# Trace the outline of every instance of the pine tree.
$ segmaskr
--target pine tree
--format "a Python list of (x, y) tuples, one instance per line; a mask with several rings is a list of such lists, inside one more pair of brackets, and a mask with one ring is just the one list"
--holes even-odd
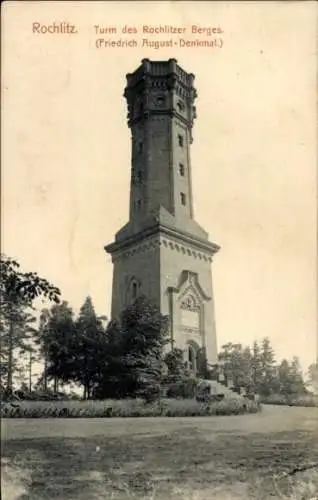
[(155, 306), (144, 297), (139, 297), (136, 301), (123, 312), (120, 320), (122, 335), (123, 368), (127, 382), (126, 391), (126, 395), (138, 394), (143, 395), (153, 386), (159, 386), (163, 372), (163, 350), (168, 341), (167, 334), (168, 318), (163, 316)]
[(260, 393), (262, 384), (262, 375), (263, 375), (261, 355), (261, 348), (258, 342), (254, 341), (252, 346), (251, 353), (251, 369), (252, 391), (255, 393)]
[(46, 361), (46, 369), (43, 375), (43, 380), (49, 378), (54, 380), (54, 391), (57, 391), (58, 383), (68, 383), (72, 382), (83, 387), (83, 395), (84, 399), (91, 397), (94, 386), (99, 383), (103, 376), (106, 359), (105, 350), (107, 343), (107, 339), (102, 322), (105, 317), (97, 317), (90, 297), (88, 297), (82, 306), (77, 319), (74, 319), (73, 311), (65, 301), (58, 305), (52, 307), (51, 311), (43, 311), (41, 317), (38, 340), (40, 345), (40, 350)]
[(279, 392), (286, 397), (301, 395), (306, 393), (305, 383), (304, 383), (299, 362), (298, 357), (294, 357), (290, 362), (284, 358), (278, 367), (279, 388)]
[(292, 393), (296, 395), (302, 395), (306, 393), (306, 389), (299, 360), (299, 358), (295, 356), (294, 356), (290, 364), (290, 374), (292, 390)]
[(0, 287), (0, 323), (1, 345), (1, 383), (8, 391), (12, 391), (14, 373), (17, 369), (17, 362), (16, 357), (31, 349), (29, 341), (34, 331), (32, 327), (35, 321), (32, 309), (32, 304), (35, 298), (43, 296), (58, 303), (60, 293), (59, 289), (50, 284), (47, 280), (41, 278), (35, 273), (29, 272), (25, 273), (20, 270), (20, 266), (18, 262), (1, 254), (0, 269), (1, 276)]
[(43, 391), (47, 391), (48, 385), (48, 357), (46, 337), (48, 332), (47, 331), (50, 317), (50, 313), (49, 309), (45, 308), (40, 312), (39, 324), (38, 328), (35, 333), (33, 338), (35, 345), (39, 347), (40, 356), (42, 357), (44, 366), (42, 374), (37, 384)]
[(80, 310), (79, 316), (75, 323), (75, 328), (79, 344), (78, 349), (77, 365), (78, 375), (76, 381), (80, 383), (84, 386), (84, 399), (89, 398), (94, 385), (99, 377), (101, 370), (100, 363), (103, 361), (100, 358), (100, 352), (104, 350), (103, 348), (106, 341), (106, 337), (101, 319), (97, 317), (94, 308), (91, 298), (87, 297), (83, 305)]
[(3, 315), (1, 325), (1, 383), (5, 386), (7, 391), (11, 391), (13, 387), (13, 381), (14, 375), (18, 368), (18, 359), (31, 349), (30, 343), (34, 330), (33, 325), (36, 320), (28, 307), (21, 302), (12, 300), (7, 306)]
[(262, 377), (259, 389), (260, 394), (264, 395), (268, 395), (275, 390), (276, 375), (276, 371), (275, 354), (268, 337), (266, 337), (261, 341), (260, 358), (260, 365), (262, 373)]
[(170, 351), (164, 356), (164, 363), (166, 364), (168, 371), (168, 376), (171, 380), (186, 376), (187, 374), (185, 365), (184, 356), (182, 349), (175, 348)]
[(65, 383), (73, 380), (77, 369), (78, 344), (73, 315), (73, 311), (64, 300), (61, 304), (53, 306), (50, 311), (50, 315), (46, 326), (43, 330), (41, 340), (42, 345), (41, 350), (47, 354), (47, 371), (46, 376), (54, 380), (54, 391), (57, 391), (59, 379)]
[(125, 395), (125, 374), (123, 366), (123, 344), (121, 327), (119, 321), (120, 320), (111, 320), (107, 326), (105, 333), (105, 340), (99, 348), (98, 353), (98, 371), (96, 371), (96, 375), (94, 393), (95, 397), (99, 399), (110, 398), (110, 399), (124, 397)]
[(240, 344), (234, 344), (230, 342), (222, 346), (219, 356), (219, 359), (223, 366), (225, 381), (228, 384), (230, 380), (237, 390), (242, 387), (248, 390), (251, 384), (251, 355), (249, 347), (244, 347)]
[(308, 369), (308, 375), (309, 379), (308, 384), (315, 394), (318, 394), (318, 362), (311, 364)]
[(135, 302), (124, 310), (119, 318), (109, 323), (106, 330), (107, 343), (102, 350), (103, 363), (99, 363), (102, 368), (101, 380), (95, 394), (101, 398), (119, 398), (140, 396), (147, 397), (152, 393), (158, 393), (164, 370), (164, 346), (168, 343), (167, 334), (168, 321), (146, 297), (139, 297)]

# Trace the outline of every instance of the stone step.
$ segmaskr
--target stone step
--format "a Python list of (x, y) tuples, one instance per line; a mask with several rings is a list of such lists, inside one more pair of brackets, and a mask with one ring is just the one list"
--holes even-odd
[(205, 385), (209, 385), (211, 388), (211, 394), (224, 394), (225, 397), (230, 397), (236, 399), (243, 399), (243, 396), (235, 392), (226, 386), (217, 381), (213, 380), (208, 380), (200, 379), (200, 382)]

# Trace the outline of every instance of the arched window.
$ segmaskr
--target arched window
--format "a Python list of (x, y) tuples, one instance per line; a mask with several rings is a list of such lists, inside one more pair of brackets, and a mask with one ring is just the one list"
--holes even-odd
[(142, 285), (140, 281), (137, 277), (133, 276), (131, 276), (127, 284), (127, 286), (125, 294), (125, 306), (132, 305), (136, 300), (136, 299), (142, 295)]

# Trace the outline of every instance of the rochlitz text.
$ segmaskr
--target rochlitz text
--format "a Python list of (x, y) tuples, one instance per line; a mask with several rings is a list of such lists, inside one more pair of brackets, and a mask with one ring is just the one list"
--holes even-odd
[(69, 22), (63, 22), (65, 21), (57, 23), (58, 22), (54, 22), (51, 24), (43, 24), (39, 22), (33, 22), (32, 27), (33, 34), (34, 33), (45, 34), (49, 33), (50, 34), (74, 34), (78, 33), (78, 32), (75, 25), (70, 24)]

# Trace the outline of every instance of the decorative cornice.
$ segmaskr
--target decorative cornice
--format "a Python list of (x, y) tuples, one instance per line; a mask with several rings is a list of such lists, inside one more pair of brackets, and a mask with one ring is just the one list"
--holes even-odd
[(178, 251), (200, 258), (204, 258), (204, 254), (207, 254), (207, 259), (212, 261), (212, 257), (220, 248), (219, 246), (209, 241), (200, 239), (188, 233), (165, 226), (161, 224), (157, 224), (140, 232), (124, 240), (120, 241), (116, 241), (104, 247), (106, 252), (116, 257), (116, 254), (126, 253), (130, 250), (136, 253), (135, 247), (139, 244), (141, 246), (148, 243), (146, 240), (153, 236), (157, 236), (158, 245), (162, 244)]
[(126, 74), (127, 84), (127, 89), (133, 89), (138, 85), (146, 80), (149, 81), (149, 78), (169, 80), (170, 85), (177, 83), (181, 84), (186, 88), (195, 91), (193, 85), (195, 77), (192, 73), (188, 73), (179, 66), (176, 59), (171, 59), (163, 61), (152, 61), (148, 59), (143, 59), (140, 66), (132, 73)]
[(193, 126), (193, 119), (189, 119), (185, 117), (176, 110), (166, 108), (168, 109), (152, 109), (144, 110), (142, 114), (139, 115), (134, 118), (128, 120), (128, 125), (130, 128), (139, 123), (143, 123), (147, 120), (157, 117), (162, 117), (166, 116), (172, 118), (177, 118), (181, 122), (188, 128), (191, 129)]

